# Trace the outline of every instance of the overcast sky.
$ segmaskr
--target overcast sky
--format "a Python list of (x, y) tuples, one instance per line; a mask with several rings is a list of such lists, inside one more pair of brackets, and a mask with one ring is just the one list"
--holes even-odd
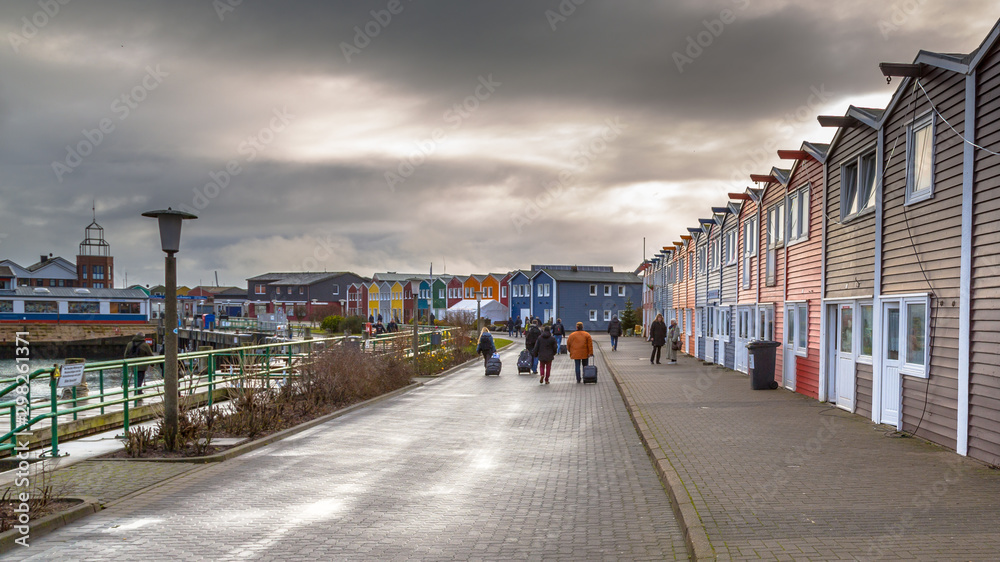
[(976, 48), (1000, 15), (996, 2), (923, 0), (878, 1), (688, 0), (319, 1), (209, 0), (151, 1), (13, 0), (0, 3), (0, 257), (28, 266), (49, 252), (73, 260), (94, 206), (115, 258), (116, 286), (162, 283), (162, 258), (155, 221), (139, 216), (152, 208), (185, 208), (200, 217), (185, 223), (178, 269), (180, 284), (234, 284), (266, 271), (407, 271), (463, 274), (506, 271), (535, 263), (600, 264), (630, 271), (657, 248), (670, 243), (733, 192), (749, 186), (749, 175), (782, 163), (764, 145), (797, 149), (803, 140), (827, 142), (833, 135), (815, 122), (818, 114), (843, 114), (849, 104), (881, 107), (894, 91), (877, 70), (879, 61), (910, 62), (920, 49), (964, 53)]

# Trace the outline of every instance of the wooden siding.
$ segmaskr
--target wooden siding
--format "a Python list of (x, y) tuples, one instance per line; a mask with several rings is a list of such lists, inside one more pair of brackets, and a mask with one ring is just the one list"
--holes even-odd
[(877, 131), (864, 125), (843, 130), (835, 145), (831, 147), (827, 160), (827, 184), (824, 191), (827, 203), (826, 218), (826, 237), (823, 242), (826, 246), (826, 277), (823, 297), (828, 298), (843, 298), (873, 295), (874, 285), (875, 215), (869, 211), (842, 224), (840, 198), (842, 165), (858, 158), (862, 153), (876, 149)]
[(855, 400), (856, 408), (855, 413), (867, 419), (871, 419), (873, 403), (873, 366), (868, 364), (856, 363), (855, 376)]
[[(738, 278), (740, 259), (740, 246), (737, 241), (736, 247), (736, 253), (737, 257), (736, 262), (731, 265), (725, 265), (725, 260), (723, 260), (720, 296), (720, 302), (724, 303), (735, 304), (738, 299), (738, 290), (739, 282)], [(738, 227), (738, 218), (734, 215), (727, 215), (725, 223), (726, 227), (723, 231), (723, 247), (728, 239), (728, 233), (737, 231), (737, 240), (739, 239)], [(727, 253), (723, 251), (723, 257)]]
[[(774, 182), (769, 184), (762, 199), (761, 208), (760, 237), (761, 243), (758, 255), (760, 293), (759, 302), (763, 304), (772, 304), (774, 309), (773, 337), (775, 341), (781, 341), (783, 336), (784, 290), (785, 252), (783, 244), (779, 244), (776, 249), (775, 270), (775, 283), (771, 285), (766, 285), (766, 262), (768, 249), (767, 242), (768, 218), (767, 211), (779, 202), (784, 201), (786, 192), (785, 188), (781, 184)], [(783, 384), (783, 354), (780, 347), (776, 353), (775, 368), (775, 377), (779, 384)]]
[[(704, 257), (706, 262), (708, 261), (708, 234), (702, 233), (697, 238), (698, 242), (695, 248), (695, 259), (696, 263), (695, 278), (695, 300), (696, 306), (700, 307), (705, 306), (707, 299), (707, 275), (702, 273), (702, 264), (699, 260), (699, 255), (702, 249), (705, 249)], [(706, 269), (708, 264), (704, 263)]]
[[(903, 429), (944, 446), (955, 448), (957, 432), (958, 340), (958, 303), (960, 282), (963, 143), (939, 117), (935, 118), (933, 198), (905, 207), (907, 123), (931, 109), (931, 105), (919, 89), (914, 95), (902, 98), (886, 121), (884, 157), (887, 162), (883, 186), (882, 298), (889, 298), (892, 294), (931, 293), (929, 329), (930, 337), (928, 380), (904, 377), (901, 411)], [(921, 82), (944, 117), (959, 131), (964, 127), (965, 76), (937, 69), (921, 78)], [(897, 146), (890, 162), (889, 157), (894, 141)]]
[[(713, 293), (720, 296), (721, 280), (721, 272), (724, 254), (722, 251), (722, 228), (715, 224), (711, 228), (708, 238), (708, 250), (706, 256), (709, 265), (707, 274), (706, 303), (720, 303), (720, 298), (709, 298), (707, 295)], [(713, 267), (715, 259), (716, 245), (716, 241), (720, 241), (718, 247), (720, 269), (716, 269)]]
[[(968, 455), (994, 465), (1000, 464), (1000, 157), (977, 149), (974, 162), (973, 247), (972, 258), (970, 380)], [(977, 104), (975, 142), (995, 152), (1000, 148), (1000, 48), (994, 46), (984, 57), (977, 70), (976, 85)]]
[(808, 314), (807, 355), (795, 357), (796, 392), (818, 399), (819, 393), (819, 374), (821, 357), (820, 342), (821, 288), (822, 217), (823, 167), (816, 159), (808, 158), (797, 163), (789, 184), (789, 193), (798, 191), (809, 184), (809, 229), (808, 240), (787, 247), (786, 294), (785, 299), (789, 301), (806, 301)]
[[(757, 257), (751, 258), (751, 283), (749, 288), (743, 289), (743, 272), (744, 264), (743, 259), (745, 244), (746, 242), (743, 234), (744, 225), (747, 220), (757, 219), (757, 204), (751, 200), (746, 200), (742, 207), (738, 223), (739, 235), (737, 279), (738, 295), (737, 303), (742, 304), (754, 304), (757, 300), (757, 295), (756, 291), (759, 268), (757, 264)], [(758, 232), (757, 239), (759, 249), (759, 243), (760, 237)]]

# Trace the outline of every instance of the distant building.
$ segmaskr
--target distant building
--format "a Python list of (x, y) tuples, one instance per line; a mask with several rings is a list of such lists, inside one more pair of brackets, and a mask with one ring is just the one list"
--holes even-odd
[(149, 310), (149, 298), (143, 291), (135, 289), (100, 289), (57, 287), (22, 287), (10, 289), (0, 289), (0, 322), (13, 323), (22, 322), (74, 323), (147, 323)]
[(351, 284), (365, 282), (364, 278), (351, 272), (275, 272), (248, 278), (247, 292), (248, 314), (254, 317), (258, 314), (279, 312), (293, 317), (297, 307), (304, 308), (307, 315), (311, 315), (316, 308), (322, 307), (331, 314), (346, 314), (348, 298), (348, 290)]

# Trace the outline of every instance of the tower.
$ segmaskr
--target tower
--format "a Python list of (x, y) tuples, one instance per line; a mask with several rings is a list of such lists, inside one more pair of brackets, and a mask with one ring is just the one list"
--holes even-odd
[(93, 222), (85, 228), (85, 239), (80, 243), (77, 258), (78, 287), (101, 288), (113, 288), (114, 280), (113, 273), (113, 258), (110, 254), (110, 245), (104, 240), (104, 229), (96, 221), (96, 208), (95, 206)]

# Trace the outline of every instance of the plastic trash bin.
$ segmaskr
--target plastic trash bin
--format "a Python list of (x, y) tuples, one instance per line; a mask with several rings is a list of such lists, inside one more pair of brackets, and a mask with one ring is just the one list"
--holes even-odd
[(779, 384), (775, 381), (775, 370), (776, 350), (781, 344), (775, 341), (762, 340), (750, 342), (746, 346), (750, 353), (751, 362), (749, 372), (752, 390), (777, 389)]

